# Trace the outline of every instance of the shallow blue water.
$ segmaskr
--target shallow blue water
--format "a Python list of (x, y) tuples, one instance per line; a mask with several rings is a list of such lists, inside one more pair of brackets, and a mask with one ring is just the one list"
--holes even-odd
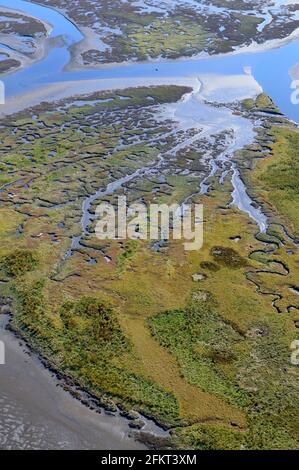
[(82, 34), (74, 24), (63, 16), (63, 15), (54, 9), (47, 7), (42, 6), (25, 0), (0, 0), (0, 6), (4, 6), (8, 8), (12, 8), (23, 11), (29, 14), (50, 24), (53, 28), (52, 32), (50, 37), (55, 37), (61, 35), (65, 35), (67, 39), (70, 43), (79, 41), (83, 38)]
[(81, 40), (82, 35), (75, 25), (57, 11), (21, 0), (0, 0), (1, 5), (22, 10), (41, 19), (45, 20), (53, 25), (52, 38), (63, 35), (66, 46), (53, 48), (45, 59), (28, 68), (7, 76), (2, 79), (5, 83), (7, 96), (13, 96), (49, 83), (61, 81), (103, 78), (178, 76), (199, 75), (203, 73), (211, 73), (228, 74), (243, 73), (244, 66), (251, 66), (253, 74), (266, 93), (270, 95), (282, 111), (290, 118), (299, 122), (299, 105), (292, 104), (291, 99), (292, 90), (291, 86), (292, 80), (289, 74), (290, 68), (299, 62), (299, 39), (282, 47), (258, 53), (248, 53), (203, 59), (174, 61), (158, 63), (138, 63), (130, 65), (110, 67), (106, 69), (77, 72), (64, 72), (63, 68), (68, 63), (70, 55), (67, 47)]

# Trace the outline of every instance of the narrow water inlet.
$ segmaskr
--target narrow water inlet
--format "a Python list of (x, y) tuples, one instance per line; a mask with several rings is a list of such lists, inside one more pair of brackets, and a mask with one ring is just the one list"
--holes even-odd
[(240, 176), (239, 171), (234, 164), (233, 169), (232, 181), (233, 189), (232, 196), (233, 200), (232, 204), (236, 206), (240, 210), (248, 214), (251, 219), (255, 221), (258, 226), (261, 233), (265, 233), (268, 226), (267, 217), (262, 213), (261, 209), (253, 206), (253, 203), (247, 193), (246, 188)]

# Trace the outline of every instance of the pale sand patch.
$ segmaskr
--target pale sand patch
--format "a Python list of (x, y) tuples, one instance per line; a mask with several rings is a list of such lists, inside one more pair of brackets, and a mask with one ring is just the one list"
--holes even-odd
[(252, 75), (246, 74), (244, 75), (226, 75), (222, 76), (216, 75), (205, 75), (201, 76), (202, 87), (201, 96), (208, 101), (214, 101), (218, 103), (229, 103), (242, 100), (251, 97), (255, 97), (263, 91), (261, 86), (256, 81)]
[(299, 80), (299, 63), (297, 64), (296, 64), (290, 69), (289, 74), (293, 80)]
[(94, 50), (101, 51), (109, 50), (112, 48), (102, 40), (104, 39), (97, 33), (90, 28), (81, 26), (80, 31), (84, 38), (79, 42), (73, 45), (70, 50), (71, 52), (71, 58), (70, 63), (66, 65), (64, 69), (67, 71), (77, 70), (81, 68), (86, 68), (90, 69), (94, 68), (93, 64), (86, 66), (83, 63), (82, 54), (90, 50)]

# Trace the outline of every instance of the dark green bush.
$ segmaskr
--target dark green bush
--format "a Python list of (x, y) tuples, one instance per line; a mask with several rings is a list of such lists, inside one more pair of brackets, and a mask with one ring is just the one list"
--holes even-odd
[(237, 252), (233, 249), (228, 247), (216, 246), (211, 249), (211, 254), (216, 262), (226, 267), (233, 269), (241, 268), (242, 267), (247, 265), (246, 260), (240, 256), (238, 252)]
[(31, 251), (27, 250), (17, 249), (8, 255), (3, 258), (1, 263), (2, 267), (8, 276), (15, 277), (22, 275), (26, 273), (35, 269), (38, 263), (36, 255)]

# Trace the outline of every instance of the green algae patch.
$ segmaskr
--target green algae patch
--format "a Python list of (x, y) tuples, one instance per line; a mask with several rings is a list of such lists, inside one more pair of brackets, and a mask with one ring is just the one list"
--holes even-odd
[(261, 93), (254, 99), (250, 98), (246, 99), (241, 102), (242, 106), (248, 111), (254, 110), (257, 111), (263, 111), (269, 113), (279, 114), (279, 110), (271, 98), (265, 93)]

